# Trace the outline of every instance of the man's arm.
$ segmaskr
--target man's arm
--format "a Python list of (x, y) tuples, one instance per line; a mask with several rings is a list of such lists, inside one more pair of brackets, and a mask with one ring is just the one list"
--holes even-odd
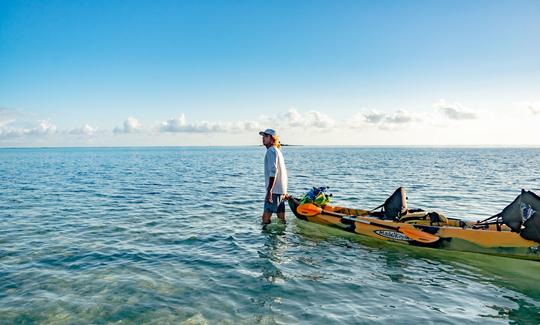
[(266, 201), (272, 203), (272, 190), (274, 186), (276, 179), (278, 163), (278, 158), (276, 152), (273, 150), (268, 150), (267, 153), (266, 159), (268, 159), (268, 169), (269, 181), (267, 189), (266, 197)]
[(270, 203), (274, 202), (272, 200), (272, 190), (275, 182), (275, 178), (274, 176), (270, 176), (269, 179), (269, 184), (267, 190), (266, 197), (266, 201), (270, 202)]

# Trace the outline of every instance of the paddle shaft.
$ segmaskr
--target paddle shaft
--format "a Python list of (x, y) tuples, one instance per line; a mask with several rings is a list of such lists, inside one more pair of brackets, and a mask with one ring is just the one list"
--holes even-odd
[(359, 222), (371, 225), (382, 228), (391, 229), (399, 232), (405, 235), (412, 240), (423, 243), (433, 243), (439, 240), (439, 237), (422, 231), (414, 228), (395, 226), (373, 222), (367, 220), (359, 219), (355, 218), (356, 216), (345, 215), (338, 213), (326, 211), (319, 208), (320, 213), (336, 216), (349, 221), (355, 222)]
[(357, 219), (352, 216), (338, 213), (334, 212), (327, 211), (323, 209), (322, 208), (322, 213), (325, 214), (331, 215), (344, 218), (344, 219), (352, 221), (359, 222), (366, 224), (377, 226), (382, 228), (391, 229), (399, 231), (400, 226), (392, 226), (384, 224), (376, 223), (369, 221), (361, 219)]
[[(310, 216), (318, 214), (325, 214), (339, 217), (342, 219), (340, 223), (344, 223), (343, 220), (351, 221), (356, 223), (356, 221), (382, 228), (391, 229), (402, 233), (412, 240), (424, 243), (432, 243), (437, 241), (440, 239), (439, 237), (411, 227), (392, 226), (375, 222), (359, 219), (355, 218), (358, 216), (353, 216), (344, 214), (327, 211), (311, 203), (308, 203), (297, 206), (297, 212), (303, 215)], [(361, 214), (364, 215), (369, 212)]]

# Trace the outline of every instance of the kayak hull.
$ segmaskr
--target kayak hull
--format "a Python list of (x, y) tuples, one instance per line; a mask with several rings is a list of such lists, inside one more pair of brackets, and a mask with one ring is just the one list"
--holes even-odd
[[(289, 198), (289, 205), (296, 218), (307, 221), (340, 229), (344, 231), (374, 238), (379, 240), (396, 242), (406, 245), (424, 246), (446, 250), (472, 252), (540, 261), (540, 244), (523, 238), (517, 233), (504, 229), (500, 231), (493, 229), (473, 229), (469, 227), (443, 226), (431, 226), (396, 222), (367, 215), (367, 210), (345, 208), (341, 207), (325, 207), (325, 209), (355, 217), (345, 217), (323, 213), (310, 216), (300, 215), (296, 209), (300, 203), (294, 198)], [(414, 241), (398, 230), (398, 227), (405, 228), (412, 228), (432, 234), (439, 237), (438, 241), (428, 244)]]

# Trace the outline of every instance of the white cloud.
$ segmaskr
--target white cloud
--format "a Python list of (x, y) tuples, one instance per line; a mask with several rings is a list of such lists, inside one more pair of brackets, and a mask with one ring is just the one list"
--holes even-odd
[(305, 114), (305, 121), (304, 126), (307, 127), (311, 127), (324, 129), (331, 128), (335, 126), (335, 121), (327, 115), (319, 112), (317, 111), (310, 111), (306, 113)]
[(375, 126), (383, 130), (394, 130), (403, 128), (414, 121), (418, 122), (422, 120), (418, 115), (409, 112), (405, 110), (398, 110), (392, 113), (384, 113), (371, 109), (366, 111), (355, 114), (347, 123), (352, 128), (363, 128), (367, 126)]
[(404, 110), (399, 110), (385, 117), (384, 122), (387, 124), (405, 124), (413, 121), (414, 119), (413, 115), (410, 113)]
[(142, 126), (136, 118), (132, 117), (128, 117), (121, 127), (114, 127), (113, 132), (117, 134), (128, 133), (134, 133), (138, 132), (142, 130)]
[(186, 125), (186, 119), (184, 114), (181, 114), (180, 117), (176, 118), (170, 119), (161, 123), (159, 130), (162, 132), (182, 132)]
[(287, 113), (284, 114), (284, 119), (288, 125), (288, 126), (293, 127), (301, 127), (303, 124), (303, 120), (302, 116), (296, 109), (292, 108), (290, 109), (289, 109)]
[(292, 128), (307, 128), (330, 129), (336, 125), (335, 120), (320, 112), (316, 111), (309, 111), (303, 114), (292, 108), (285, 113), (272, 116), (260, 116), (258, 120), (251, 120), (231, 122), (212, 122), (204, 121), (196, 123), (189, 123), (183, 113), (178, 117), (161, 122), (157, 127), (158, 132), (179, 133), (237, 133), (258, 131), (268, 127), (277, 129)]
[(540, 115), (540, 107), (536, 107), (532, 105), (529, 105), (528, 107), (530, 111), (533, 115)]
[(57, 127), (48, 120), (37, 120), (29, 118), (27, 115), (18, 110), (2, 107), (0, 107), (0, 138), (4, 139), (13, 138), (17, 138), (25, 136), (32, 137), (50, 135), (57, 132)]
[(221, 132), (225, 132), (228, 130), (219, 123), (211, 123), (206, 121), (196, 124), (187, 124), (185, 116), (186, 115), (182, 114), (176, 118), (170, 119), (161, 123), (159, 127), (159, 131), (163, 132), (178, 133), (200, 133)]
[(56, 126), (48, 121), (42, 120), (44, 121), (39, 121), (39, 122), (38, 126), (31, 129), (30, 129), (29, 133), (32, 134), (37, 135), (52, 134), (56, 132), (57, 128)]
[(88, 124), (84, 124), (82, 127), (78, 128), (71, 129), (68, 133), (73, 135), (77, 135), (92, 136), (97, 130), (97, 128), (92, 126)]
[(280, 114), (272, 116), (261, 116), (259, 119), (259, 123), (265, 127), (276, 128), (305, 128), (328, 129), (332, 128), (336, 125), (336, 121), (325, 114), (318, 111), (309, 111), (302, 114), (296, 108), (291, 108), (284, 114)]
[(0, 137), (5, 138), (12, 138), (26, 136), (36, 136), (51, 135), (57, 132), (57, 127), (53, 124), (46, 120), (38, 121), (37, 125), (30, 127), (15, 127), (10, 125), (15, 124), (12, 122), (6, 123), (0, 127)]
[(242, 121), (244, 122), (239, 122), (240, 124), (240, 129), (242, 129), (246, 131), (259, 131), (261, 128), (260, 124), (258, 122), (254, 121)]
[(361, 115), (364, 121), (364, 122), (369, 123), (375, 124), (379, 123), (383, 121), (385, 117), (385, 114), (372, 110), (371, 110)]
[(437, 102), (433, 104), (433, 107), (440, 111), (449, 119), (454, 120), (472, 120), (477, 119), (477, 115), (473, 112), (467, 110), (459, 103), (451, 103), (453, 104), (447, 103), (443, 98)]
[(184, 114), (181, 114), (179, 117), (170, 119), (160, 123), (157, 129), (161, 132), (176, 133), (222, 133), (233, 132), (254, 131), (259, 129), (259, 124), (254, 121), (221, 122), (211, 122), (205, 121), (198, 123), (188, 123)]
[[(214, 144), (241, 143), (254, 140), (257, 131), (267, 128), (274, 128), (292, 143), (312, 143), (315, 134), (323, 132), (333, 135), (324, 140), (326, 144), (385, 143), (409, 143), (414, 144), (421, 143), (491, 143), (521, 143), (519, 139), (495, 138), (495, 125), (501, 121), (533, 114), (540, 116), (540, 104), (532, 102), (520, 106), (519, 114), (513, 109), (501, 110), (493, 114), (489, 111), (470, 112), (458, 104), (448, 104), (442, 100), (433, 105), (435, 109), (428, 111), (417, 111), (397, 110), (390, 112), (365, 109), (352, 116), (336, 119), (331, 115), (334, 111), (329, 109), (330, 115), (317, 111), (303, 111), (293, 108), (267, 116), (256, 117), (252, 120), (222, 121), (189, 121), (184, 114), (153, 124), (144, 120), (144, 127), (135, 117), (130, 117), (119, 126), (113, 129), (108, 128), (104, 129), (88, 124), (73, 128), (58, 129), (55, 125), (46, 120), (36, 121), (35, 116), (27, 113), (6, 109), (0, 107), (0, 143), (21, 144), (86, 144), (90, 142), (96, 145), (157, 144), (195, 143), (200, 144)], [(435, 130), (441, 133), (441, 139), (422, 138), (425, 130)], [(531, 130), (536, 118), (530, 118), (523, 122), (512, 123), (521, 126), (527, 124), (523, 129)], [(448, 126), (456, 126), (457, 122), (460, 127), (460, 136), (443, 129)], [(480, 129), (490, 136), (483, 138), (474, 134)], [(361, 130), (362, 135), (361, 140), (355, 139), (358, 134), (355, 130)], [(111, 138), (112, 132), (127, 135)], [(460, 123), (471, 118), (476, 121)], [(173, 134), (184, 134), (180, 138)], [(56, 134), (61, 136), (47, 136)]]

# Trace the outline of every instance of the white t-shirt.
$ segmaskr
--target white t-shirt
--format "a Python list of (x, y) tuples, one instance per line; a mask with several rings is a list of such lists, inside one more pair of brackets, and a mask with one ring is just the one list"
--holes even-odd
[(272, 146), (268, 148), (265, 157), (265, 183), (266, 189), (268, 189), (269, 181), (269, 177), (275, 177), (275, 182), (272, 191), (273, 194), (287, 194), (287, 189), (288, 183), (287, 172), (283, 156), (281, 152), (278, 148)]

